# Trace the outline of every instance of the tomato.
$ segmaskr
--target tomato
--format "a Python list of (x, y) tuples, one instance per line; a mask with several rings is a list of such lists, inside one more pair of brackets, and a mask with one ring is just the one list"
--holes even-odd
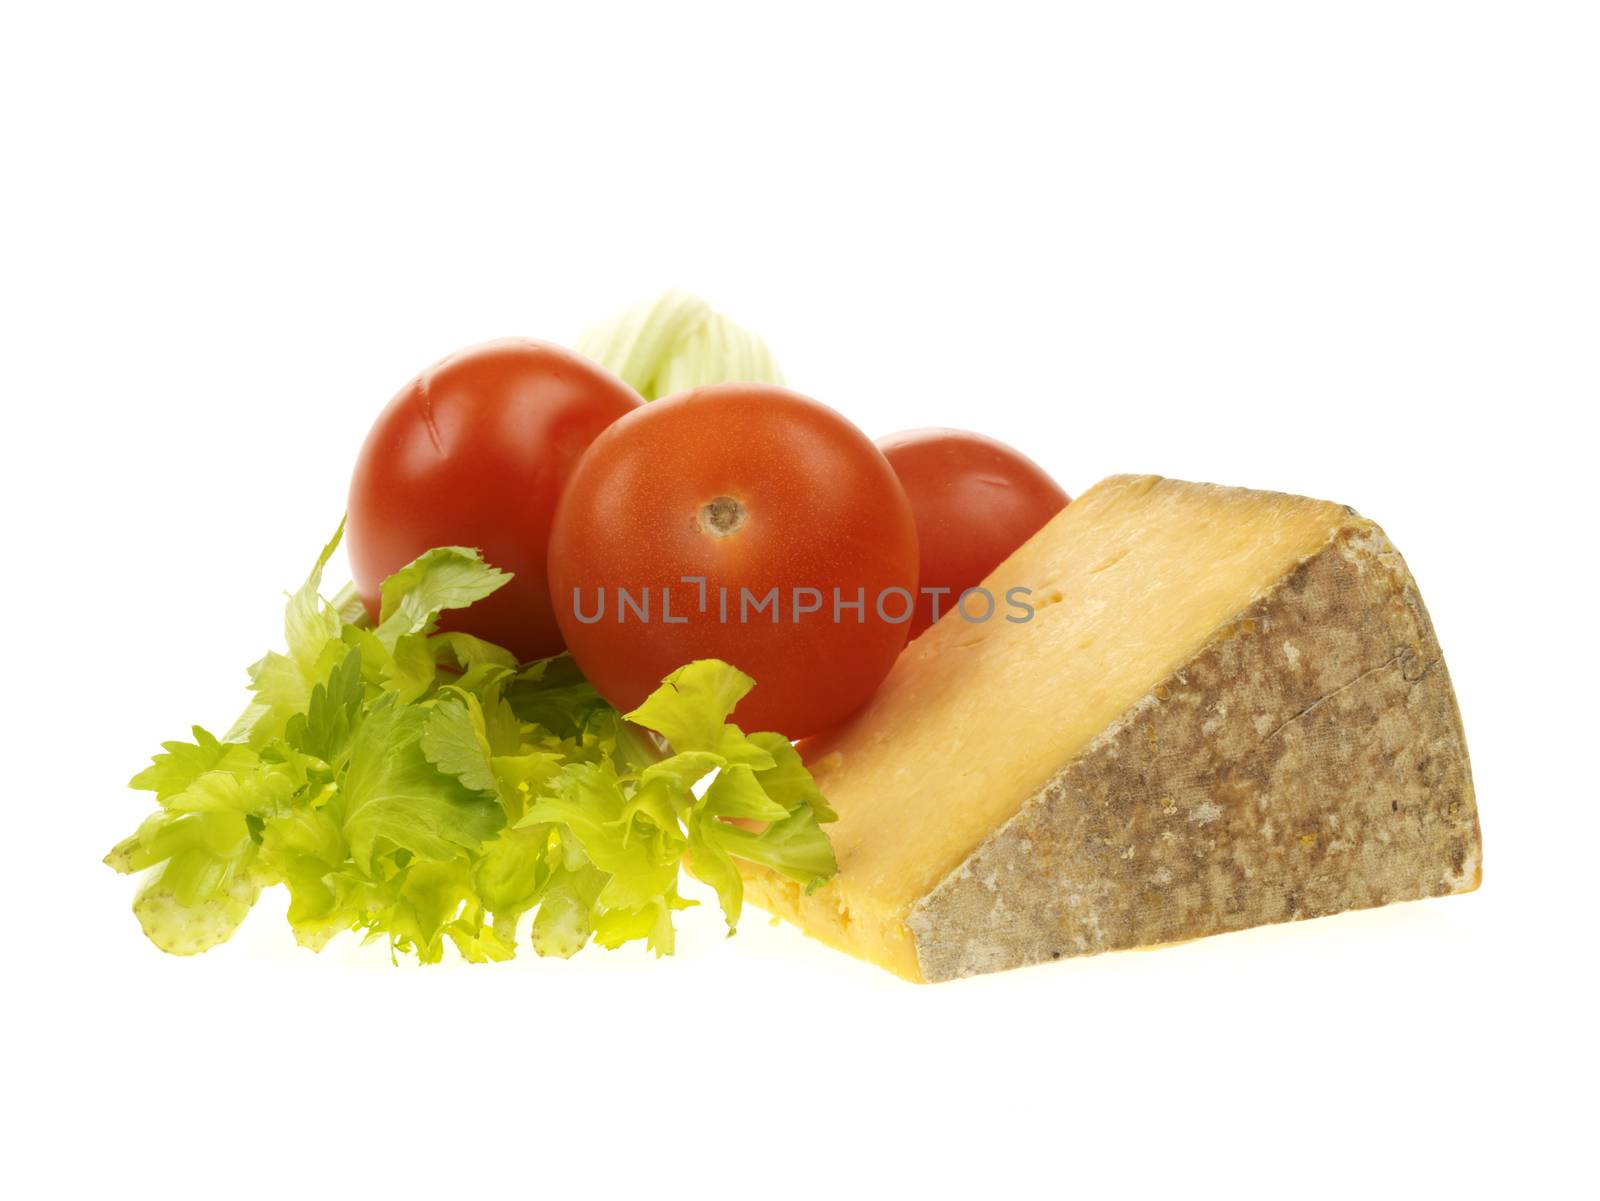
[(805, 737), (846, 717), (871, 697), (905, 643), (917, 575), (916, 529), (910, 508), (891, 468), (869, 439), (833, 410), (793, 392), (765, 385), (727, 384), (687, 392), (637, 409), (604, 432), (579, 462), (555, 516), (548, 569), (561, 631), (581, 670), (607, 700), (625, 711), (637, 705), (669, 672), (694, 659), (713, 657), (731, 662), (758, 682), (734, 715), (742, 728)]
[(490, 563), (514, 574), (511, 583), (459, 614), (445, 613), (444, 627), (461, 629), (508, 648), (524, 660), (556, 654), (563, 648), (545, 579), (546, 548), (554, 509), (573, 465), (601, 430), (642, 403), (634, 392), (606, 371), (563, 349), (529, 340), (504, 340), (467, 349), (429, 368), (405, 387), (380, 414), (358, 457), (348, 499), (347, 544), (353, 578), (366, 608), (377, 617), (381, 581), (425, 551), (441, 544), (476, 547)]
[(947, 429), (924, 429), (903, 432), (879, 439), (878, 444), (902, 484), (913, 509), (918, 531), (921, 563), (918, 601), (909, 636), (915, 637), (933, 623), (935, 611), (948, 613), (966, 589), (978, 586), (988, 574), (1070, 502), (1069, 496), (1031, 460), (1003, 443), (976, 433)]

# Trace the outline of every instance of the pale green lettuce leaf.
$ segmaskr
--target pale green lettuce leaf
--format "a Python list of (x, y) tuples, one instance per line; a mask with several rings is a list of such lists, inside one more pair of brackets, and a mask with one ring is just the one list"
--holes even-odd
[(576, 351), (618, 375), (648, 401), (691, 388), (727, 382), (781, 384), (784, 380), (770, 350), (758, 336), (714, 310), (703, 300), (685, 292), (673, 291), (641, 303), (585, 332), (575, 344)]
[(752, 770), (745, 765), (731, 765), (720, 770), (700, 802), (710, 816), (765, 822), (781, 821), (789, 816), (789, 810), (769, 796)]
[(458, 631), (445, 631), (435, 635), (431, 640), (437, 662), (463, 672), (476, 666), (491, 665), (501, 667), (514, 674), (518, 666), (517, 659), (510, 651), (472, 635)]
[(425, 756), (420, 744), (428, 714), (422, 707), (400, 705), (388, 697), (375, 705), (363, 722), (351, 750), (349, 766), (337, 804), (342, 821), (342, 831), (357, 866), (368, 871), (374, 854), (400, 848), (422, 859), (452, 859), (478, 849), (504, 822), (500, 808), (436, 768)]
[(525, 937), (539, 955), (570, 956), (592, 941), (608, 948), (639, 940), (658, 955), (674, 949), (673, 915), (692, 904), (677, 888), (685, 864), (714, 888), (731, 933), (743, 902), (738, 860), (761, 864), (813, 887), (834, 870), (831, 850), (817, 823), (833, 816), (789, 742), (775, 733), (746, 734), (729, 719), (754, 682), (725, 663), (701, 660), (674, 672), (629, 719), (604, 702), (565, 655), (520, 667), (504, 650), (465, 634), (436, 632), (438, 613), (488, 595), (508, 578), (460, 547), (430, 551), (386, 582), (376, 628), (347, 588), (330, 605), (318, 592), (337, 534), (287, 605), (284, 652), (271, 652), (251, 669), (253, 703), (225, 740), (196, 727), (192, 742), (170, 742), (130, 783), (154, 794), (159, 808), (105, 858), (117, 871), (147, 873), (134, 905), (150, 941), (175, 955), (200, 952), (229, 938), (264, 887), (281, 884), (289, 891), (288, 921), (299, 944), (317, 950), (342, 930), (429, 964), (451, 947), (470, 963), (510, 959)]
[(801, 805), (807, 805), (822, 823), (837, 821), (837, 814), (832, 810), (791, 742), (781, 734), (764, 732), (750, 735), (749, 740), (769, 755), (773, 762), (771, 768), (763, 769), (758, 765), (754, 768), (757, 780), (770, 798), (790, 811)]
[(319, 594), (323, 571), (342, 539), (345, 524), (342, 519), (335, 532), (320, 554), (307, 579), (300, 589), (290, 597), (285, 614), (285, 636), (289, 657), (307, 678), (315, 678), (327, 643), (338, 638), (342, 622), (335, 607), (322, 599)]
[(474, 882), (483, 907), (491, 914), (496, 924), (514, 929), (520, 916), (537, 905), (557, 865), (548, 830), (536, 829), (509, 829), (485, 846), (483, 854), (475, 866)]
[(432, 632), (440, 611), (463, 608), (489, 595), (510, 581), (511, 575), (485, 563), (476, 550), (458, 546), (432, 549), (387, 579), (381, 587), (381, 608), (375, 633), (379, 641), (392, 650), (403, 635)]
[(281, 735), (289, 718), (308, 707), (312, 690), (344, 655), (339, 640), (341, 621), (337, 608), (321, 598), (318, 592), (324, 568), (342, 538), (343, 522), (321, 552), (304, 584), (290, 597), (284, 618), (288, 654), (271, 651), (248, 669), (253, 701), (228, 732), (226, 741), (247, 743), (256, 748)]
[(390, 649), (390, 656), (382, 662), (383, 688), (396, 694), (401, 703), (409, 703), (424, 696), (434, 684), (437, 677), (436, 662), (427, 638), (421, 634), (405, 634), (397, 638)]
[(366, 695), (359, 647), (351, 647), (324, 682), (317, 684), (312, 691), (305, 712), (293, 714), (285, 724), (285, 741), (292, 747), (331, 765), (342, 761), (360, 717)]
[(496, 778), (490, 762), (490, 752), (483, 711), (477, 698), (469, 693), (443, 696), (426, 717), (421, 743), (424, 754), (439, 770), (458, 779), (466, 788), (493, 793), (496, 789)]
[(758, 863), (802, 884), (809, 893), (837, 872), (837, 863), (830, 843), (818, 824), (815, 814), (808, 808), (801, 808), (779, 823), (775, 822), (759, 833), (723, 822), (706, 822), (703, 827), (704, 834), (732, 856)]
[(258, 762), (258, 756), (247, 747), (219, 741), (202, 727), (194, 726), (194, 744), (175, 741), (163, 743), (163, 752), (153, 757), (152, 765), (139, 773), (130, 781), (130, 788), (155, 792), (158, 800), (163, 800), (189, 787), (201, 775), (212, 770), (241, 770)]
[(730, 936), (735, 932), (742, 911), (743, 879), (734, 861), (716, 837), (716, 830), (724, 824), (701, 812), (691, 816), (689, 823), (689, 845), (694, 876), (715, 890)]
[(657, 732), (678, 752), (719, 750), (723, 742), (725, 724), (738, 703), (756, 684), (752, 678), (728, 664), (715, 660), (699, 660), (676, 670), (638, 707), (626, 715), (628, 720)]

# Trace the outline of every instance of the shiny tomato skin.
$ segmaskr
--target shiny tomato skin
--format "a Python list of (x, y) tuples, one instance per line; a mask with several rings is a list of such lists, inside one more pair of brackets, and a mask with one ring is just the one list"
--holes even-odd
[(549, 596), (545, 567), (550, 524), (557, 501), (574, 464), (601, 430), (643, 403), (631, 389), (601, 368), (563, 349), (531, 340), (509, 339), (472, 347), (437, 363), (408, 384), (380, 414), (358, 456), (349, 494), (346, 540), (354, 582), (368, 611), (377, 617), (381, 581), (428, 549), (449, 544), (479, 548), (487, 561), (515, 577), (495, 593), (458, 614), (446, 612), (441, 627), (463, 630), (507, 648), (525, 660), (557, 654), (563, 647)]
[[(626, 712), (679, 666), (700, 658), (720, 658), (735, 665), (757, 681), (733, 719), (745, 730), (776, 730), (796, 739), (836, 724), (870, 699), (906, 641), (907, 622), (884, 619), (875, 601), (886, 588), (914, 595), (917, 570), (916, 530), (907, 498), (880, 452), (846, 419), (819, 403), (782, 388), (736, 383), (706, 387), (654, 402), (628, 415), (597, 438), (576, 468), (556, 514), (548, 561), (556, 612), (567, 644), (583, 672), (607, 700)], [(619, 585), (637, 599), (647, 587), (653, 604), (648, 624), (635, 611), (618, 612)], [(777, 588), (778, 621), (769, 612), (743, 608), (748, 589), (750, 606)], [(835, 620), (833, 589), (839, 588), (841, 602), (864, 597), (863, 613), (841, 607)], [(893, 594), (884, 602), (888, 619), (899, 618), (909, 605)], [(579, 621), (579, 615), (594, 617), (601, 587), (608, 605), (599, 621)], [(814, 598), (798, 589), (814, 588), (823, 595), (819, 612), (805, 612)], [(672, 623), (661, 610), (663, 587), (670, 598)], [(705, 578), (704, 610), (698, 585), (683, 578)], [(722, 620), (722, 589), (727, 588), (728, 620)]]
[[(1069, 496), (1038, 466), (1015, 449), (984, 435), (953, 429), (917, 429), (880, 438), (877, 443), (897, 475), (911, 504), (918, 530), (921, 563), (918, 601), (909, 636), (914, 638), (932, 624), (935, 597), (920, 589), (945, 588), (950, 592), (938, 595), (939, 614), (949, 613), (964, 589), (978, 586), (991, 571), (1071, 502)], [(1004, 592), (995, 599), (1003, 606)]]

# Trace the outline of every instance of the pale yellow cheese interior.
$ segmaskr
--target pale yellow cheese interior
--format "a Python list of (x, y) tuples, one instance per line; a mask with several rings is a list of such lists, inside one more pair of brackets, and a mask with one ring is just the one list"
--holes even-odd
[[(1116, 476), (1100, 483), (1068, 507), (984, 582), (1001, 603), (991, 621), (974, 625), (951, 613), (909, 647), (869, 706), (811, 755), (820, 784), (841, 817), (829, 830), (841, 868), (836, 879), (808, 898), (781, 880), (757, 871), (750, 879), (751, 898), (832, 944), (915, 979), (919, 973), (905, 920), (910, 908), (1117, 717), (1200, 650), (1219, 628), (1326, 542), (1351, 516), (1343, 506), (1291, 496), (1140, 476)], [(1028, 587), (1036, 613), (1026, 624), (1003, 621), (1007, 589)]]

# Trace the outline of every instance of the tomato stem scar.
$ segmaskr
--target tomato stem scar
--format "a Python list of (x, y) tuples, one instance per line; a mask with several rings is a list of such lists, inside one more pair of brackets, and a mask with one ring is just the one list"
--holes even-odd
[(699, 509), (698, 524), (703, 532), (715, 538), (727, 537), (737, 532), (747, 520), (748, 512), (744, 505), (736, 499), (728, 496), (718, 496), (705, 504)]

